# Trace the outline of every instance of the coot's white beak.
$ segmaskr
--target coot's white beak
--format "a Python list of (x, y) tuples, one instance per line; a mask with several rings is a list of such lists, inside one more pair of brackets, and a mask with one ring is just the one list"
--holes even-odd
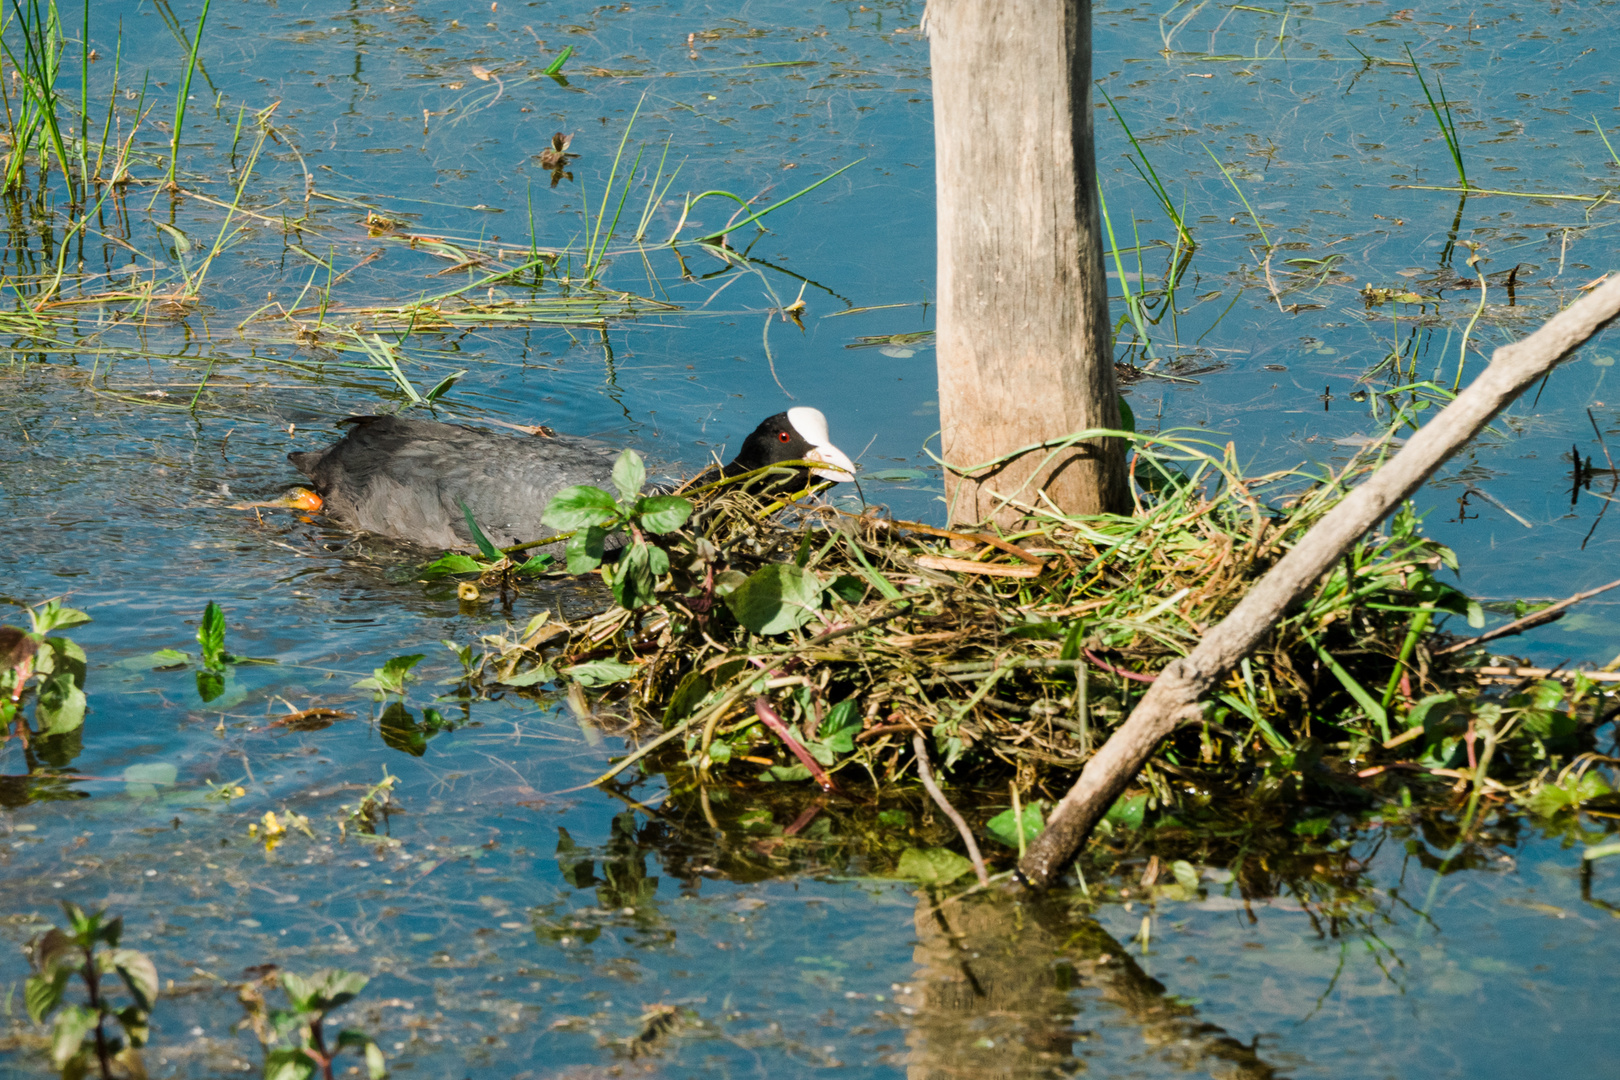
[(822, 463), (824, 467), (811, 469), (812, 476), (836, 482), (846, 482), (854, 479), (855, 467), (852, 461), (831, 442), (825, 417), (819, 410), (809, 407), (795, 407), (787, 411), (788, 421), (812, 448), (805, 456), (806, 460)]
[(827, 467), (811, 469), (812, 476), (836, 482), (846, 482), (854, 479), (854, 465), (844, 453), (834, 446), (828, 445), (817, 447), (806, 454), (806, 460), (821, 462)]

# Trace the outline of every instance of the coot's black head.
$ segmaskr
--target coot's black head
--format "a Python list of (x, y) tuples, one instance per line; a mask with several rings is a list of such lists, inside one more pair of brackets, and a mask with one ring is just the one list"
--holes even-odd
[(730, 477), (781, 462), (796, 461), (813, 461), (821, 464), (807, 471), (814, 478), (839, 482), (853, 480), (854, 466), (850, 459), (830, 441), (826, 419), (819, 410), (808, 407), (796, 407), (765, 419), (745, 440), (737, 456), (724, 470), (724, 475)]

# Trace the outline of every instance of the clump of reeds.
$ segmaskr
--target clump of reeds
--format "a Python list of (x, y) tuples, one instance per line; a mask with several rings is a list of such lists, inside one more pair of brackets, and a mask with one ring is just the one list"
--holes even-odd
[[(1023, 528), (1003, 535), (953, 531), (825, 506), (802, 506), (785, 520), (759, 499), (723, 486), (705, 492), (685, 526), (655, 539), (669, 559), (650, 601), (569, 624), (537, 621), (522, 640), (489, 639), (481, 676), (487, 689), (572, 682), (599, 688), (656, 733), (597, 782), (658, 753), (661, 765), (705, 779), (813, 780), (823, 786), (888, 782), (913, 767), (915, 734), (925, 735), (937, 766), (961, 782), (1014, 773), (1025, 790), (1078, 769), (1121, 721), (1159, 669), (1183, 654), (1376, 462), (1364, 455), (1333, 475), (1313, 477), (1294, 470), (1246, 478), (1230, 447), (1163, 435), (1138, 438), (1133, 468), (1140, 503), (1130, 515), (1079, 517), (1031, 504)], [(1219, 689), (1201, 716), (1165, 744), (1159, 756), (1160, 805), (1254, 780), (1281, 761), (1283, 774), (1307, 771), (1329, 750), (1339, 773), (1378, 774), (1377, 760), (1451, 780), (1497, 769), (1473, 791), (1505, 791), (1507, 782), (1576, 761), (1578, 714), (1593, 702), (1590, 683), (1569, 693), (1559, 684), (1487, 703), (1468, 669), (1441, 655), (1433, 624), (1441, 612), (1478, 615), (1478, 607), (1438, 576), (1456, 562), (1407, 508), (1360, 542)]]

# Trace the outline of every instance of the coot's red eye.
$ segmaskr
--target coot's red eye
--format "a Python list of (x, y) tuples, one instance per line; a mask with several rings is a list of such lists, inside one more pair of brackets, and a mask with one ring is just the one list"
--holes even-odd
[(790, 440), (790, 434), (784, 431), (779, 433), (779, 440), (783, 443), (788, 443)]

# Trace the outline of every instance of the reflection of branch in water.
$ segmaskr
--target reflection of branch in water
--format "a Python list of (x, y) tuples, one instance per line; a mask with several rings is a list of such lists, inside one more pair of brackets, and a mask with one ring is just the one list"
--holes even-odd
[(1467, 196), (1466, 192), (1460, 195), (1457, 209), (1439, 260), (1439, 266), (1449, 268), (1456, 245)]
[(1609, 913), (1613, 917), (1620, 918), (1620, 906), (1592, 895), (1592, 888), (1595, 860), (1582, 858), (1580, 870), (1580, 896), (1583, 901), (1593, 906)]
[(624, 389), (618, 384), (616, 362), (607, 328), (604, 324), (600, 329), (600, 341), (603, 352), (606, 372), (605, 384), (607, 388), (607, 396), (620, 407), (627, 420), (634, 424), (638, 423), (623, 400)]
[(1064, 904), (1048, 897), (1016, 904), (990, 893), (938, 904), (925, 897), (915, 915), (918, 972), (914, 983), (897, 997), (910, 1011), (908, 1080), (960, 1077), (1032, 1078), (1079, 1066), (1073, 1046), (1081, 1031), (1075, 1022), (1087, 1000), (1073, 992), (1083, 989), (1124, 1014), (1141, 1029), (1145, 1042), (1173, 1055), (1182, 1068), (1220, 1068), (1221, 1075), (1246, 1080), (1271, 1080), (1276, 1070), (1248, 1046), (1216, 1026), (1199, 1020), (1193, 1008), (1173, 1000), (1094, 919), (1073, 917)]

